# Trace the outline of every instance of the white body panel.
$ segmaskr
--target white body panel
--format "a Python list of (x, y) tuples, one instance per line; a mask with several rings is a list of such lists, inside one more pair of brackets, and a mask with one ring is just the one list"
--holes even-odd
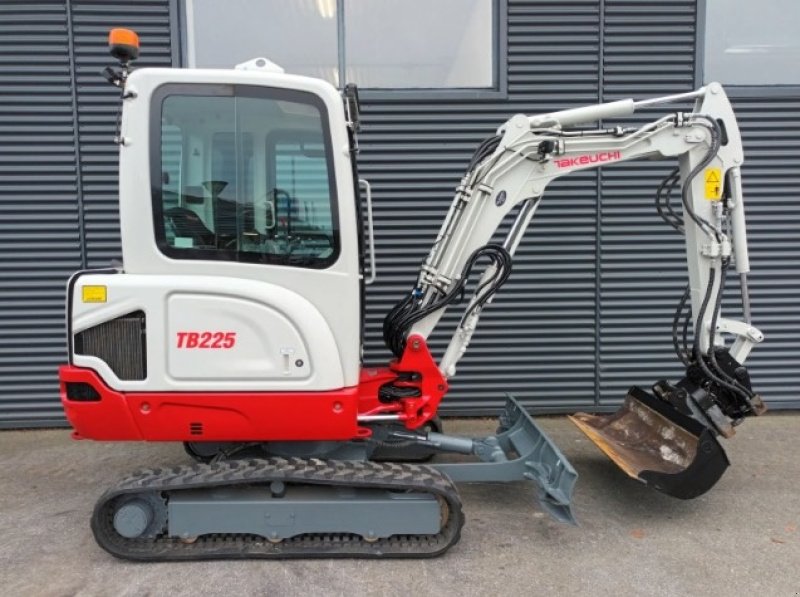
[[(94, 275), (81, 277), (74, 297), (74, 332), (140, 308), (147, 314), (147, 380), (122, 382), (97, 358), (75, 355), (74, 364), (94, 368), (116, 389), (159, 390), (328, 390), (357, 385), (360, 367), (360, 272), (356, 205), (343, 103), (338, 91), (325, 81), (279, 73), (242, 70), (143, 69), (132, 72), (127, 82), (121, 131), (119, 193), (124, 274), (103, 276), (103, 284), (108, 286), (108, 304), (81, 304), (80, 286), (99, 283)], [(160, 85), (179, 84), (251, 85), (311, 92), (324, 100), (332, 141), (340, 243), (339, 259), (325, 269), (197, 259), (175, 259), (165, 256), (156, 244), (150, 176), (151, 120), (151, 96)], [(209, 356), (186, 358), (171, 348), (174, 338), (163, 336), (185, 326), (197, 330), (223, 331), (235, 325), (242, 341), (231, 351), (212, 350)], [(293, 351), (288, 375), (285, 357), (274, 353), (282, 348)], [(293, 365), (297, 358), (305, 362), (300, 368)]]
[[(215, 276), (112, 275), (89, 274), (79, 278), (73, 297), (73, 331), (76, 333), (139, 309), (145, 313), (147, 324), (147, 378), (140, 381), (120, 380), (103, 361), (95, 357), (75, 354), (74, 365), (95, 369), (113, 389), (133, 391), (261, 391), (304, 391), (341, 388), (347, 385), (340, 361), (330, 357), (338, 352), (333, 331), (321, 314), (310, 302), (296, 293), (271, 283)], [(188, 332), (234, 333), (235, 339), (231, 347), (204, 348), (196, 344), (179, 346), (178, 334)], [(82, 288), (87, 285), (107, 286), (107, 303), (85, 303), (81, 301)]]

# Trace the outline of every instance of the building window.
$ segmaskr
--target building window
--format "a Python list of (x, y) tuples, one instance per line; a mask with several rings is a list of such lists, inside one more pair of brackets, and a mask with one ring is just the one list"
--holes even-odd
[(493, 6), (490, 0), (344, 0), (344, 23), (346, 78), (365, 88), (488, 88), (493, 86)]
[(186, 0), (187, 50), (189, 67), (230, 67), (261, 55), (283, 67), (288, 73), (308, 75), (327, 80), (337, 86), (349, 81), (368, 89), (491, 89), (497, 87), (497, 0), (234, 0), (223, 2), (216, 0)]
[(152, 179), (162, 181), (153, 190), (155, 232), (159, 248), (168, 256), (179, 259), (212, 259), (319, 268), (330, 266), (338, 255), (339, 242), (330, 138), (324, 103), (316, 96), (307, 92), (228, 85), (195, 85), (193, 90), (184, 85), (162, 87), (154, 95)]
[(800, 5), (797, 0), (768, 0), (760, 3), (749, 0), (706, 0), (704, 48), (704, 82), (718, 81), (727, 85), (752, 85), (767, 86), (800, 84), (800, 38), (797, 33), (800, 29)]
[(317, 77), (338, 85), (338, 46), (336, 8), (336, 0), (320, 0), (186, 0), (187, 55), (189, 67), (208, 68), (229, 68), (256, 57), (264, 57), (281, 66), (289, 73)]

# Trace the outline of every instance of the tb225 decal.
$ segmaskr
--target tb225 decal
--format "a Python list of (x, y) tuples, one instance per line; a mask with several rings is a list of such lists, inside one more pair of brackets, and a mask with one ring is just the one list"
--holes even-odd
[(205, 331), (203, 332), (177, 332), (177, 348), (182, 349), (230, 349), (234, 347), (236, 342), (236, 332), (215, 332)]

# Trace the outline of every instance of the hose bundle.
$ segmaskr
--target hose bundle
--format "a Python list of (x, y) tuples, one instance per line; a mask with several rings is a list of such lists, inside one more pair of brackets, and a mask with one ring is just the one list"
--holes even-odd
[(504, 247), (494, 244), (487, 244), (474, 251), (467, 260), (459, 277), (445, 293), (429, 286), (429, 292), (432, 293), (430, 300), (425, 301), (425, 294), (417, 287), (396, 305), (385, 317), (383, 325), (383, 338), (386, 345), (396, 357), (400, 358), (405, 348), (407, 335), (414, 324), (435, 312), (450, 305), (459, 303), (463, 300), (465, 287), (476, 262), (483, 257), (488, 258), (494, 270), (491, 276), (479, 285), (475, 292), (476, 299), (462, 318), (462, 322), (471, 314), (485, 305), (510, 276), (512, 265), (511, 255)]
[[(512, 260), (510, 255), (504, 247), (494, 244), (487, 244), (473, 252), (465, 264), (460, 276), (448, 291), (443, 292), (431, 286), (428, 291), (429, 296), (419, 288), (414, 288), (412, 292), (395, 305), (386, 316), (383, 323), (383, 338), (385, 344), (398, 359), (405, 349), (406, 338), (412, 326), (430, 314), (451, 304), (460, 302), (463, 298), (464, 290), (472, 269), (477, 261), (483, 257), (488, 257), (495, 269), (493, 275), (478, 287), (475, 294), (477, 299), (464, 315), (462, 321), (477, 309), (481, 308), (491, 298), (510, 275)], [(495, 152), (502, 139), (502, 135), (494, 135), (483, 140), (475, 150), (467, 167), (467, 175)]]
[[(714, 340), (730, 258), (722, 258), (720, 272), (721, 276), (717, 293), (712, 302), (712, 295), (717, 273), (715, 268), (709, 269), (709, 278), (700, 310), (695, 320), (693, 345), (689, 347), (688, 332), (692, 317), (691, 308), (687, 309), (689, 304), (690, 286), (686, 287), (674, 315), (672, 325), (672, 338), (674, 351), (685, 366), (695, 364), (700, 367), (707, 379), (741, 397), (749, 404), (751, 399), (755, 394), (721, 368), (716, 359)], [(689, 194), (692, 182), (711, 162), (719, 150), (723, 134), (717, 121), (707, 115), (699, 114), (692, 117), (705, 122), (697, 124), (710, 131), (711, 142), (708, 150), (698, 165), (691, 170), (681, 189), (681, 195), (684, 211), (704, 233), (719, 241), (721, 237), (720, 232), (705, 219), (699, 216), (692, 210)], [(670, 204), (670, 196), (679, 181), (679, 169), (675, 168), (660, 184), (656, 194), (656, 208), (662, 219), (679, 232), (685, 233), (684, 227)], [(708, 349), (704, 354), (700, 347), (701, 343), (702, 325), (709, 304), (714, 305), (709, 331)], [(678, 328), (683, 317), (682, 342), (678, 341)]]

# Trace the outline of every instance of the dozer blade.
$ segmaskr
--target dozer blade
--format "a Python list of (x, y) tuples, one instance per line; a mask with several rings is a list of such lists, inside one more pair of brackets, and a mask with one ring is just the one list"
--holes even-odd
[(632, 387), (621, 408), (611, 415), (594, 415), (579, 413), (569, 417), (573, 423), (627, 474), (666, 494), (683, 499), (691, 499), (703, 494), (716, 484), (730, 463), (712, 431), (699, 422), (638, 387)]
[[(481, 456), (481, 462), (436, 463), (432, 466), (456, 482), (496, 482), (531, 481), (534, 488), (536, 498), (543, 510), (559, 522), (577, 525), (572, 509), (572, 494), (579, 475), (560, 450), (538, 425), (516, 398), (507, 394), (505, 409), (500, 415), (499, 426), (495, 435), (470, 440), (468, 450), (461, 453), (471, 453)], [(439, 441), (449, 439), (444, 436), (439, 436)], [(452, 449), (456, 444), (449, 442)]]

